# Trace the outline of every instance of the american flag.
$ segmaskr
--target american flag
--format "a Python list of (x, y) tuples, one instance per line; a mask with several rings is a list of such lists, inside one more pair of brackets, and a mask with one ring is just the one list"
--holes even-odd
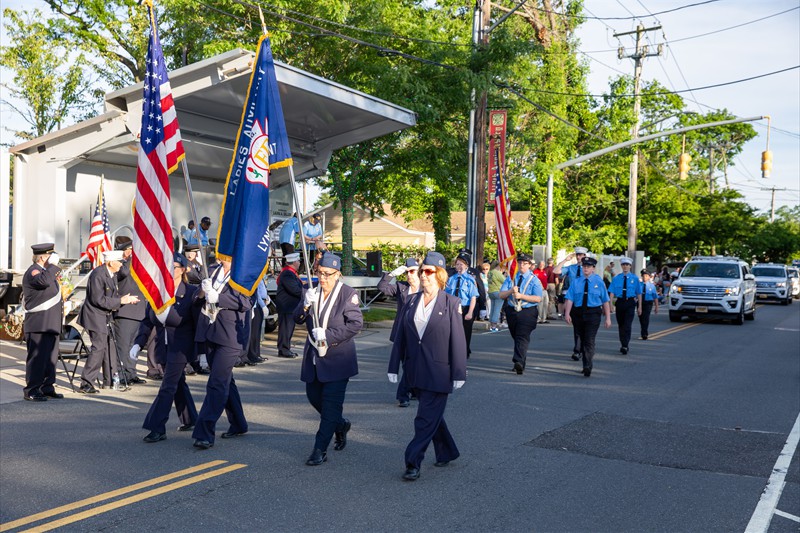
[(185, 156), (164, 58), (157, 33), (156, 19), (151, 5), (150, 10), (151, 27), (146, 64), (146, 71), (143, 86), (143, 109), (138, 158), (136, 198), (135, 202), (133, 252), (131, 270), (134, 278), (153, 309), (158, 313), (174, 302), (173, 261), (173, 243), (169, 175)]
[(499, 160), (499, 150), (497, 147), (494, 154), (496, 171), (494, 206), (496, 232), (498, 252), (498, 261), (508, 265), (508, 271), (510, 276), (515, 279), (517, 272), (517, 267), (516, 254), (511, 234), (511, 214), (507, 189), (503, 177), (504, 167)]
[(101, 184), (95, 211), (91, 223), (89, 239), (85, 253), (91, 261), (93, 267), (97, 267), (104, 262), (102, 252), (112, 250), (110, 235), (110, 230), (102, 183)]

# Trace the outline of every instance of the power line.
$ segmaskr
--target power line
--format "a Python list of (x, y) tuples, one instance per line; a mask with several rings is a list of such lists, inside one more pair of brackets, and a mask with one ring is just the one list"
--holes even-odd
[[(556, 14), (560, 16), (565, 16), (575, 18), (597, 20), (635, 20), (644, 18), (646, 17), (634, 15), (629, 17), (587, 17), (583, 15), (573, 15), (554, 11), (536, 7), (531, 8), (542, 13)], [(651, 14), (653, 16), (669, 13), (693, 7), (717, 2), (721, 0), (706, 0), (706, 1), (689, 4), (666, 10)]]

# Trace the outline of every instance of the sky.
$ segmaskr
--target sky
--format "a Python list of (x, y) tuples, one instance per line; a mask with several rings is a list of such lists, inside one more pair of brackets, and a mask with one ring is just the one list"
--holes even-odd
[[(705, 113), (712, 109), (726, 109), (737, 117), (769, 115), (771, 119), (769, 142), (775, 161), (770, 179), (762, 179), (760, 170), (761, 152), (767, 148), (767, 120), (752, 122), (759, 135), (746, 144), (743, 152), (731, 162), (728, 172), (729, 186), (743, 194), (745, 201), (760, 211), (768, 213), (771, 207), (772, 191), (767, 189), (775, 188), (775, 207), (800, 205), (800, 69), (709, 89), (699, 89), (706, 86), (724, 84), (800, 65), (800, 4), (795, 0), (615, 0), (585, 0), (586, 16), (591, 17), (579, 28), (580, 50), (590, 69), (589, 90), (596, 95), (607, 90), (609, 80), (619, 75), (633, 73), (633, 59), (617, 59), (617, 49), (622, 45), (628, 55), (635, 49), (634, 36), (613, 37), (615, 33), (633, 31), (639, 23), (647, 28), (662, 25), (660, 30), (646, 33), (651, 50), (664, 43), (664, 55), (646, 58), (643, 63), (642, 81), (657, 80), (668, 89), (678, 91), (693, 90), (681, 93), (690, 111)], [(0, 0), (0, 8), (40, 7), (45, 13), (49, 9), (39, 0)], [(4, 105), (0, 110), (0, 121), (5, 127), (16, 119)], [(11, 142), (11, 136), (4, 129), (0, 133), (0, 142)], [(718, 187), (725, 186), (721, 168), (718, 172)], [(0, 81), (8, 81), (9, 73), (0, 71)], [(0, 43), (7, 44), (5, 33), (0, 33)]]

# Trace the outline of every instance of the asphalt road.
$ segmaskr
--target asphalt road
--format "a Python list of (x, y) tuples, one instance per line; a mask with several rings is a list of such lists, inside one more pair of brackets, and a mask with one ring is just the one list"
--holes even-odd
[[(402, 482), (404, 448), (412, 436), (415, 408), (398, 408), (385, 372), (389, 354), (388, 329), (364, 329), (358, 340), (360, 373), (349, 385), (344, 413), (353, 423), (346, 450), (329, 451), (329, 461), (320, 467), (305, 467), (318, 421), (299, 380), (300, 361), (274, 358), (274, 336), (262, 346), (268, 363), (235, 371), (251, 430), (241, 438), (217, 441), (208, 451), (193, 450), (190, 433), (179, 433), (173, 413), (167, 441), (143, 444), (141, 424), (159, 383), (135, 386), (130, 392), (105, 391), (91, 398), (65, 391), (64, 401), (23, 402), (24, 352), (18, 344), (1, 341), (0, 364), (0, 531), (46, 530), (73, 531), (347, 531), (736, 532), (752, 526), (775, 533), (800, 529), (800, 472), (795, 446), (785, 446), (800, 411), (800, 304), (789, 306), (759, 306), (756, 321), (737, 326), (722, 322), (669, 324), (664, 312), (651, 320), (651, 341), (634, 340), (627, 357), (618, 353), (616, 326), (600, 332), (593, 374), (588, 380), (579, 373), (580, 364), (570, 360), (572, 330), (562, 321), (539, 326), (534, 335), (525, 375), (511, 373), (512, 342), (507, 332), (489, 333), (476, 327), (466, 386), (451, 396), (445, 417), (463, 455), (445, 468), (434, 468), (431, 448), (417, 482)], [(188, 377), (198, 409), (204, 396), (204, 377)], [(783, 486), (772, 470), (793, 455)], [(777, 498), (777, 504), (758, 507), (763, 495)], [(223, 416), (217, 433), (228, 429)], [(61, 371), (58, 383), (69, 386)]]

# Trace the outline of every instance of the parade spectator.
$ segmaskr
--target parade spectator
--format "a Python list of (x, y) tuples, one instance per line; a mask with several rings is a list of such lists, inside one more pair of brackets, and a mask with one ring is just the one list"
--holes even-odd
[(181, 233), (182, 238), (186, 244), (192, 243), (192, 242), (196, 243), (198, 242), (196, 237), (195, 224), (194, 220), (189, 220), (187, 226)]
[[(208, 233), (211, 225), (211, 219), (205, 215), (201, 220), (199, 229), (200, 237), (200, 244), (204, 247), (209, 246), (209, 237)], [(193, 244), (197, 244), (196, 242)]]
[(295, 244), (296, 234), (300, 232), (300, 226), (295, 212), (291, 217), (284, 222), (279, 233), (279, 242), (283, 256), (285, 257), (295, 251)]
[(495, 332), (499, 331), (500, 319), (503, 304), (503, 300), (499, 295), (500, 289), (506, 277), (504, 273), (504, 266), (497, 261), (494, 261), (491, 269), (488, 274), (488, 295), (491, 302), (490, 307), (490, 331)]
[(459, 457), (460, 453), (444, 419), (444, 414), (449, 394), (463, 386), (466, 379), (466, 361), (467, 347), (461, 320), (462, 303), (459, 298), (448, 294), (443, 290), (448, 281), (444, 257), (436, 252), (428, 252), (420, 269), (420, 292), (411, 295), (403, 311), (397, 330), (388, 368), (388, 377), (391, 383), (397, 383), (401, 360), (405, 360), (405, 371), (408, 378), (408, 383), (419, 402), (414, 424), (414, 436), (405, 450), (405, 471), (401, 478), (407, 481), (414, 481), (419, 478), (421, 464), (429, 444), (433, 441), (436, 458), (434, 466), (444, 467)]
[(318, 250), (321, 251), (327, 249), (323, 241), (323, 229), (321, 223), (321, 215), (316, 213), (303, 224), (303, 238), (309, 255)]
[[(414, 258), (407, 258), (403, 265), (390, 272), (383, 275), (377, 287), (384, 295), (396, 298), (396, 313), (389, 340), (394, 342), (402, 313), (404, 307), (409, 297), (419, 291), (418, 261)], [(405, 370), (398, 383), (396, 394), (399, 407), (408, 407), (410, 403), (411, 392), (407, 384)], [(406, 273), (407, 281), (396, 280), (402, 273)], [(396, 279), (395, 283), (391, 283), (392, 279)]]
[(565, 319), (568, 324), (572, 324), (576, 331), (581, 337), (583, 373), (584, 377), (590, 377), (593, 367), (593, 360), (595, 353), (595, 339), (600, 324), (601, 316), (605, 314), (605, 328), (611, 328), (611, 322), (609, 296), (601, 277), (593, 273), (598, 260), (590, 257), (584, 257), (581, 262), (583, 271), (581, 277), (576, 278), (574, 282), (569, 288), (565, 296)]
[(60, 282), (61, 269), (58, 265), (59, 257), (52, 242), (32, 245), (33, 263), (24, 274), (22, 283), (25, 312), (24, 328), (27, 351), (23, 396), (25, 400), (38, 402), (45, 401), (49, 398), (62, 399), (63, 395), (55, 391), (56, 364), (58, 359), (59, 339), (62, 328), (63, 303)]
[(547, 278), (547, 282), (545, 286), (548, 297), (548, 304), (547, 317), (554, 317), (558, 315), (557, 287), (558, 281), (558, 277), (554, 271), (554, 262), (553, 258), (548, 258), (545, 273)]
[(604, 269), (603, 274), (603, 281), (607, 289), (609, 287), (615, 275), (613, 270), (614, 268), (614, 262), (610, 261)]
[(548, 313), (549, 301), (548, 294), (545, 289), (547, 285), (547, 275), (545, 269), (545, 262), (541, 260), (533, 271), (534, 275), (536, 275), (540, 282), (542, 287), (541, 301), (538, 305), (538, 323), (548, 323)]
[[(481, 266), (480, 276), (480, 280), (482, 284), (484, 294), (488, 296), (488, 274), (491, 269), (491, 265), (488, 261), (484, 261)], [(489, 298), (485, 296), (484, 303), (484, 308), (479, 310), (479, 316), (480, 320), (487, 320), (491, 311), (491, 302)]]
[[(319, 287), (307, 289), (303, 301), (295, 310), (294, 319), (297, 324), (305, 323), (308, 331), (301, 371), (301, 380), (306, 383), (306, 392), (309, 402), (320, 415), (320, 424), (315, 438), (314, 449), (305, 463), (310, 466), (319, 466), (327, 460), (327, 448), (335, 434), (334, 450), (339, 451), (344, 449), (347, 443), (347, 434), (351, 428), (351, 422), (342, 415), (346, 390), (350, 378), (358, 374), (356, 347), (354, 337), (360, 332), (363, 322), (358, 295), (355, 290), (341, 282), (341, 259), (333, 253), (325, 253), (321, 259), (318, 267)], [(313, 313), (318, 313), (316, 324)]]
[(520, 270), (515, 279), (507, 278), (500, 290), (499, 298), (506, 299), (505, 311), (510, 334), (514, 342), (513, 369), (519, 376), (524, 372), (531, 333), (536, 329), (538, 319), (538, 306), (541, 301), (543, 290), (540, 279), (531, 270), (533, 260), (530, 255), (522, 253), (517, 255), (517, 263)]

